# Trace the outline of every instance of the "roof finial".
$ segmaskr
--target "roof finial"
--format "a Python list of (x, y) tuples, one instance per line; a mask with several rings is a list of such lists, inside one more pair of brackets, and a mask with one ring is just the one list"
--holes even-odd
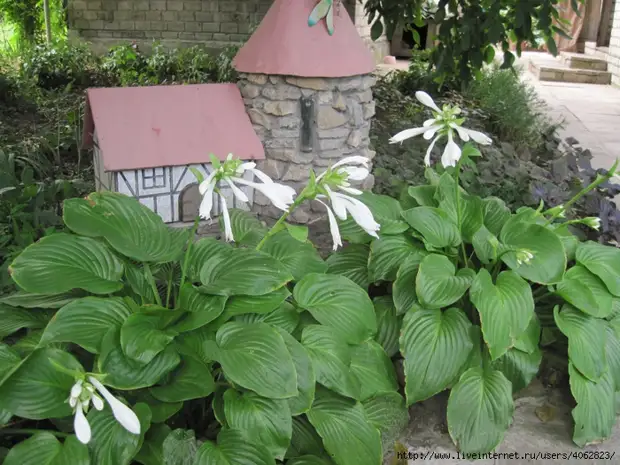
[(336, 14), (339, 14), (341, 0), (320, 0), (320, 2), (316, 5), (312, 11), (308, 20), (308, 25), (311, 27), (317, 24), (321, 19), (326, 18), (327, 27), (329, 35), (333, 35), (334, 31), (334, 21), (333, 17), (334, 13), (334, 1), (336, 4)]

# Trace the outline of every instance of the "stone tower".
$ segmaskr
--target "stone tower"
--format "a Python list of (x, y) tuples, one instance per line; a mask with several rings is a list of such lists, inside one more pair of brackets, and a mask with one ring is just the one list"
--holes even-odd
[[(321, 173), (326, 167), (347, 156), (360, 155), (373, 158), (375, 153), (370, 149), (369, 130), (375, 107), (371, 88), (376, 83), (373, 74), (375, 64), (372, 54), (360, 37), (344, 6), (334, 0), (334, 35), (329, 35), (324, 20), (312, 27), (308, 26), (308, 17), (319, 0), (275, 0), (258, 28), (234, 59), (233, 65), (240, 74), (239, 86), (249, 116), (256, 132), (264, 145), (266, 158), (258, 166), (275, 180), (289, 184), (299, 192), (307, 179), (311, 169)], [(278, 217), (282, 213), (269, 207), (268, 201), (258, 193), (255, 197), (255, 209), (267, 217)], [(307, 208), (297, 210), (292, 219), (305, 224), (312, 216)], [(370, 177), (363, 187), (370, 188), (373, 181)]]

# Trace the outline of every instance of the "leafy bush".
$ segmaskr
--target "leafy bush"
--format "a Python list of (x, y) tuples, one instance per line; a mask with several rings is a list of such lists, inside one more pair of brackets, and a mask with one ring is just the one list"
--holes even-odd
[[(459, 169), (476, 150), (466, 147), (458, 165), (441, 173), (427, 169), (427, 184), (411, 186), (400, 202), (385, 196), (364, 198), (382, 225), (382, 237), (376, 240), (355, 229), (343, 236), (352, 244), (329, 257), (330, 269), (356, 280), (361, 285), (389, 283), (391, 301), (382, 300), (387, 307), (377, 330), (391, 345), (391, 356), (399, 350), (404, 358), (407, 405), (421, 401), (450, 388), (447, 416), (448, 428), (457, 447), (466, 454), (492, 451), (501, 441), (513, 418), (513, 394), (527, 386), (537, 373), (545, 350), (568, 357), (571, 390), (577, 404), (573, 412), (575, 423), (573, 440), (579, 447), (609, 438), (615, 419), (615, 392), (620, 390), (620, 365), (616, 361), (620, 353), (620, 333), (617, 328), (620, 267), (620, 250), (590, 241), (581, 242), (572, 228), (578, 224), (598, 228), (599, 218), (563, 220), (564, 208), (538, 209), (523, 207), (513, 213), (500, 198), (472, 196), (459, 186)], [(610, 175), (596, 179), (592, 187), (605, 181)], [(577, 201), (579, 194), (565, 204), (567, 208)]]
[(464, 92), (464, 96), (468, 106), (478, 108), (485, 123), (485, 129), (489, 132), (498, 136), (501, 140), (513, 143), (520, 147), (527, 147), (535, 150), (544, 143), (543, 135), (551, 130), (551, 124), (545, 112), (546, 104), (538, 96), (534, 88), (520, 80), (513, 70), (502, 70), (495, 66), (484, 70), (478, 78), (472, 81)]
[(122, 86), (171, 84), (178, 83), (233, 82), (236, 76), (231, 64), (232, 59), (236, 53), (236, 47), (229, 47), (214, 57), (199, 46), (189, 48), (168, 50), (157, 43), (150, 54), (143, 54), (137, 46), (133, 44), (114, 47), (104, 59), (102, 68), (106, 71), (112, 81)]
[(13, 287), (7, 271), (8, 265), (22, 250), (42, 237), (50, 234), (62, 228), (62, 220), (60, 216), (60, 207), (63, 200), (84, 193), (84, 184), (81, 180), (41, 179), (41, 174), (29, 159), (6, 154), (0, 151), (0, 286), (0, 295)]
[(97, 77), (98, 59), (89, 49), (87, 45), (81, 44), (73, 44), (66, 41), (62, 41), (51, 44), (37, 45), (24, 51), (21, 66), (22, 74), (27, 78), (33, 79), (40, 88), (47, 89), (54, 89), (63, 88), (71, 84), (81, 87), (92, 86), (98, 83)]
[[(134, 199), (113, 193), (102, 193), (65, 201), (63, 220), (72, 233), (54, 234), (27, 248), (11, 265), (12, 277), (22, 290), (1, 300), (4, 340), (0, 347), (4, 362), (0, 369), (0, 411), (5, 424), (11, 416), (36, 422), (41, 432), (11, 448), (4, 464), (22, 463), (34, 453), (68, 454), (94, 464), (165, 463), (210, 464), (248, 460), (269, 465), (286, 457), (287, 463), (379, 465), (383, 457), (380, 431), (388, 442), (407, 422), (407, 411), (399, 392), (394, 368), (381, 342), (374, 337), (377, 325), (375, 307), (365, 291), (347, 277), (325, 274), (328, 267), (308, 241), (302, 227), (291, 225), (282, 230), (267, 230), (248, 213), (231, 209), (230, 220), (238, 248), (213, 239), (190, 240), (195, 230), (168, 229), (159, 217)], [(84, 442), (84, 422), (91, 423), (88, 448), (71, 435), (61, 444), (46, 429), (62, 429), (63, 419), (92, 399), (94, 406), (82, 420), (76, 412), (76, 431), (80, 428)], [(132, 407), (131, 411), (101, 385), (108, 385)], [(98, 395), (102, 395), (112, 409), (97, 410)]]

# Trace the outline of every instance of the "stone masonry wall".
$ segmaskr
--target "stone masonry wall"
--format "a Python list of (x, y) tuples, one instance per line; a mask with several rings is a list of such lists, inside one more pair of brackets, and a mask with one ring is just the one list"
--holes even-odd
[[(342, 78), (305, 78), (249, 74), (240, 76), (239, 86), (251, 121), (265, 148), (266, 160), (260, 162), (258, 167), (275, 180), (288, 184), (300, 192), (308, 179), (311, 168), (318, 174), (337, 161), (346, 156), (361, 155), (372, 159), (376, 153), (370, 149), (369, 130), (375, 107), (371, 88), (377, 79), (370, 75)], [(302, 122), (302, 97), (314, 101), (314, 110), (310, 122), (315, 128), (311, 151), (303, 151), (301, 144)], [(261, 194), (255, 193), (254, 210), (268, 218), (277, 218), (281, 214)], [(292, 219), (301, 223), (307, 223), (319, 216), (306, 205), (296, 211)], [(371, 176), (364, 184), (364, 188), (372, 187), (373, 180)]]
[(133, 40), (140, 44), (149, 45), (154, 39), (171, 46), (201, 43), (213, 48), (221, 48), (232, 43), (241, 43), (247, 40), (253, 28), (258, 25), (271, 5), (272, 0), (68, 0), (69, 27), (73, 33), (93, 43), (95, 49), (103, 50), (113, 44)]

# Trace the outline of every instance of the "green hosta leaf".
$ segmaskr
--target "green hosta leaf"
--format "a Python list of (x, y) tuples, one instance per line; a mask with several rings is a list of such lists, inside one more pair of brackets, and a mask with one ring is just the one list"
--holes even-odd
[[(51, 418), (61, 418), (71, 414), (71, 408), (66, 401), (71, 388), (75, 382), (74, 377), (58, 370), (52, 363), (65, 369), (83, 373), (82, 365), (71, 355), (58, 349), (46, 348), (36, 350), (20, 364), (14, 365), (13, 370), (5, 373), (5, 378), (0, 381), (0, 409), (5, 409), (20, 417), (35, 420)], [(5, 352), (3, 358), (7, 357)]]
[(528, 386), (533, 379), (537, 375), (542, 359), (542, 354), (538, 348), (530, 354), (514, 348), (509, 350), (492, 363), (493, 368), (502, 372), (507, 379), (511, 381), (513, 394)]
[(86, 199), (78, 198), (69, 199), (64, 202), (64, 209), (63, 218), (66, 225), (75, 232), (83, 236), (102, 237), (116, 250), (122, 254), (137, 261), (162, 263), (177, 260), (181, 255), (187, 239), (186, 235), (176, 235), (172, 233), (163, 221), (160, 216), (134, 198), (112, 192), (98, 192), (90, 194)]
[(510, 210), (501, 199), (494, 197), (489, 197), (482, 200), (483, 207), (484, 225), (490, 232), (496, 236), (500, 234), (504, 225), (511, 216)]
[(477, 309), (480, 316), (481, 328), (485, 341), (489, 347), (491, 358), (496, 359), (505, 353), (525, 331), (534, 314), (534, 302), (530, 286), (526, 281), (513, 271), (504, 271), (499, 274), (495, 285), (489, 272), (483, 268), (479, 272), (472, 284), (470, 292), (470, 299)]
[(293, 417), (292, 422), (293, 432), (290, 446), (287, 452), (287, 457), (298, 457), (307, 455), (322, 456), (320, 457), (327, 456), (321, 439), (316, 431), (305, 416)]
[(268, 294), (257, 296), (236, 295), (227, 300), (224, 312), (232, 316), (235, 315), (250, 313), (265, 314), (270, 313), (280, 307), (291, 294), (285, 286)]
[(397, 315), (393, 304), (389, 296), (382, 296), (374, 299), (373, 301), (377, 318), (377, 326), (378, 330), (375, 339), (383, 348), (389, 357), (392, 357), (398, 353), (399, 349), (398, 341), (401, 327), (401, 320)]
[(541, 328), (539, 320), (536, 314), (535, 314), (530, 321), (529, 325), (519, 339), (516, 340), (514, 344), (514, 348), (527, 353), (530, 354), (538, 350), (539, 344), (541, 337)]
[(165, 385), (151, 388), (150, 391), (153, 397), (161, 401), (171, 403), (184, 401), (206, 397), (214, 392), (215, 388), (215, 383), (212, 376), (209, 365), (195, 358), (188, 356), (184, 356), (180, 366), (172, 373), (170, 381)]
[(575, 424), (573, 440), (580, 448), (592, 444), (599, 444), (611, 436), (613, 426), (615, 422), (615, 388), (612, 374), (609, 370), (604, 373), (597, 382), (593, 382), (582, 375), (573, 364), (569, 362), (570, 389), (578, 405), (573, 409), (572, 414)]
[(186, 355), (199, 359), (206, 363), (214, 361), (217, 354), (217, 348), (214, 344), (216, 339), (216, 333), (219, 328), (214, 329), (210, 325), (179, 335), (175, 340), (175, 345), (180, 353)]
[(236, 317), (237, 321), (241, 321), (247, 323), (262, 322), (284, 330), (288, 333), (292, 333), (299, 324), (300, 316), (295, 307), (290, 302), (284, 302), (279, 308), (268, 314), (246, 314)]
[(154, 302), (156, 301), (149, 278), (147, 278), (147, 273), (142, 265), (139, 266), (133, 263), (129, 260), (124, 260), (123, 265), (125, 274), (124, 279), (132, 290), (139, 296), (143, 302)]
[(361, 402), (362, 403), (367, 420), (376, 427), (381, 433), (383, 448), (384, 451), (394, 444), (394, 442), (399, 436), (402, 430), (406, 428), (409, 422), (409, 413), (403, 397), (398, 392), (389, 392), (378, 395)]
[(620, 390), (620, 336), (609, 322), (606, 326), (606, 331), (607, 335), (606, 340), (606, 359), (608, 364), (608, 368), (611, 373), (614, 380), (614, 385), (616, 390)]
[(231, 249), (210, 258), (203, 266), (200, 273), (200, 277), (205, 293), (228, 296), (233, 295), (263, 295), (277, 290), (294, 278), (279, 261), (264, 253), (248, 249)]
[(598, 381), (607, 369), (605, 353), (606, 337), (606, 329), (604, 320), (597, 319), (578, 310), (568, 305), (564, 305), (560, 312), (557, 306), (554, 310), (554, 319), (559, 329), (568, 339), (568, 353), (570, 362), (587, 378), (594, 382)]
[(576, 259), (578, 263), (584, 266), (591, 272), (600, 278), (606, 285), (610, 293), (617, 297), (620, 297), (620, 250), (614, 247), (607, 246), (590, 241), (579, 244), (576, 253)]
[(270, 452), (262, 445), (249, 442), (246, 436), (239, 431), (232, 429), (221, 430), (217, 438), (217, 444), (207, 440), (198, 451), (196, 465), (250, 465), (277, 465)]
[(164, 462), (163, 449), (163, 443), (172, 430), (166, 424), (158, 424), (151, 427), (146, 434), (144, 441), (138, 453), (134, 458), (134, 460), (144, 465), (169, 465)]
[(139, 401), (147, 404), (151, 410), (152, 415), (151, 419), (152, 423), (163, 423), (180, 411), (183, 406), (183, 402), (178, 402), (170, 403), (162, 402), (156, 399), (147, 391), (142, 391), (138, 397)]
[(291, 440), (292, 432), (292, 421), (290, 409), (286, 400), (268, 399), (251, 392), (240, 393), (230, 388), (224, 395), (224, 406), (226, 419), (230, 427), (243, 432), (251, 442), (263, 445), (276, 459), (282, 460)]
[(123, 299), (119, 297), (102, 298), (98, 297), (85, 297), (85, 298), (71, 302), (57, 312), (54, 318), (47, 327), (41, 339), (41, 344), (47, 344), (55, 342), (72, 342), (82, 347), (92, 353), (99, 353), (103, 338), (112, 327), (120, 328), (132, 312)]
[(427, 255), (425, 251), (419, 251), (408, 256), (399, 268), (392, 288), (394, 304), (399, 315), (406, 313), (417, 302), (417, 298), (415, 288), (415, 282), (421, 260)]
[(418, 255), (420, 250), (412, 239), (404, 235), (394, 235), (375, 240), (371, 244), (368, 265), (368, 272), (370, 281), (375, 282), (383, 280), (393, 281), (396, 277), (397, 272), (402, 263), (412, 254)]
[(217, 355), (217, 360), (222, 366), (223, 372), (229, 380), (238, 385), (251, 390), (262, 396), (275, 399), (285, 399), (298, 395), (295, 369), (292, 358), (282, 338), (276, 329), (264, 323), (258, 323), (246, 324), (238, 322), (231, 322), (225, 324), (218, 330), (216, 340), (218, 348)]
[(583, 266), (579, 265), (575, 265), (565, 273), (564, 278), (557, 286), (557, 294), (575, 307), (595, 317), (602, 318), (609, 316), (612, 310), (612, 303), (613, 297), (609, 292), (603, 281)]
[(0, 340), (5, 337), (18, 331), (23, 328), (36, 329), (45, 327), (45, 326), (51, 317), (51, 313), (40, 310), (30, 310), (17, 308), (6, 306), (0, 304)]
[(106, 374), (106, 384), (117, 389), (132, 390), (153, 386), (164, 376), (176, 368), (180, 362), (180, 358), (174, 346), (169, 345), (154, 357), (152, 361), (146, 365), (137, 363), (126, 357), (121, 347), (120, 338), (120, 331), (117, 327), (109, 331), (104, 338), (101, 345), (101, 351), (98, 361), (99, 372)]
[(41, 309), (51, 308), (55, 309), (60, 308), (71, 302), (84, 296), (84, 292), (71, 292), (56, 294), (41, 294), (31, 293), (24, 291), (18, 291), (1, 298), (0, 299), (0, 304), (5, 304), (14, 307)]
[(494, 236), (484, 225), (473, 235), (472, 242), (476, 255), (483, 264), (488, 264), (496, 261), (498, 256), (498, 248), (499, 242), (496, 236)]
[(199, 292), (197, 288), (187, 282), (181, 289), (179, 293), (179, 303), (178, 307), (188, 312), (199, 314), (204, 325), (216, 319), (224, 311), (224, 307), (227, 302), (226, 297), (210, 295)]
[(458, 226), (452, 220), (448, 214), (438, 208), (428, 207), (415, 207), (415, 208), (407, 210), (402, 213), (403, 218), (417, 231), (424, 237), (425, 242), (436, 248), (453, 247), (461, 244), (461, 237)]
[(457, 214), (456, 203), (455, 181), (449, 173), (445, 173), (441, 176), (437, 196), (440, 198), (439, 209), (448, 214), (449, 218), (457, 225), (464, 238), (470, 243), (473, 237), (483, 224), (483, 207), (482, 200), (478, 197), (469, 195), (459, 188), (459, 205), (461, 213), (459, 223), (459, 218)]
[(194, 243), (192, 246), (191, 252), (188, 258), (187, 267), (187, 275), (193, 283), (200, 281), (200, 273), (203, 265), (212, 259), (220, 253), (225, 253), (233, 248), (228, 243), (211, 238), (203, 238)]
[(373, 237), (366, 233), (351, 217), (343, 221), (337, 218), (337, 221), (342, 239), (352, 244), (366, 244), (370, 243), (373, 239)]
[(435, 309), (449, 306), (459, 300), (464, 294), (470, 286), (475, 275), (472, 269), (461, 269), (455, 274), (455, 268), (448, 258), (442, 255), (434, 254), (430, 254), (423, 258), (420, 264), (416, 280), (416, 293), (421, 305), (426, 308)]
[(317, 382), (328, 388), (345, 396), (357, 399), (360, 395), (360, 382), (350, 369), (351, 357), (351, 351), (349, 347), (337, 334), (331, 327), (317, 325), (311, 325), (304, 328), (302, 335), (302, 343), (312, 361)]
[(471, 324), (463, 311), (455, 308), (444, 311), (422, 309), (408, 312), (405, 316), (401, 333), (400, 342), (401, 352), (404, 357), (404, 368), (406, 380), (406, 393), (408, 406), (418, 401), (424, 400), (449, 387), (455, 380), (472, 349), (472, 343), (469, 332)]
[(470, 368), (461, 377), (457, 384), (452, 388), (448, 402), (447, 413), (448, 427), (451, 438), (460, 451), (464, 453), (486, 453), (492, 451), (502, 440), (505, 432), (511, 423), (514, 410), (511, 382), (499, 371), (480, 368)]
[(576, 251), (581, 241), (570, 231), (569, 226), (560, 226), (555, 228), (554, 232), (558, 235), (564, 247), (567, 260), (567, 262), (571, 262), (575, 260)]
[(382, 451), (380, 433), (366, 418), (362, 405), (356, 401), (342, 396), (323, 388), (318, 388), (315, 401), (311, 409), (307, 414), (310, 422), (316, 429), (322, 439), (326, 449), (335, 462), (339, 465), (376, 465), (382, 463)]
[(527, 280), (542, 284), (552, 284), (561, 281), (566, 267), (566, 257), (562, 243), (558, 236), (552, 231), (540, 225), (514, 221), (510, 221), (505, 224), (500, 236), (500, 240), (504, 245), (517, 249), (525, 249), (535, 256), (527, 263), (518, 264), (515, 252), (509, 252), (502, 255), (502, 261), (514, 271)]
[(351, 356), (350, 371), (359, 379), (361, 388), (359, 400), (364, 401), (373, 396), (387, 392), (398, 392), (398, 385), (394, 365), (381, 346), (377, 343), (373, 341), (366, 342), (352, 347)]
[[(229, 209), (229, 213), (231, 222), (231, 227), (236, 243), (255, 248), (267, 232), (267, 228), (251, 213), (238, 209)], [(223, 225), (220, 220), (220, 227), (223, 231)]]
[(53, 434), (46, 432), (41, 432), (18, 444), (11, 449), (3, 462), (4, 465), (90, 465), (90, 461), (87, 447), (78, 441), (76, 437), (70, 436), (66, 438), (64, 444), (60, 443)]
[(380, 232), (381, 236), (399, 234), (410, 228), (401, 216), (402, 209), (397, 199), (384, 195), (380, 195), (365, 191), (358, 197), (362, 202), (368, 206), (371, 211), (376, 222), (381, 225)]
[(321, 458), (316, 456), (307, 455), (305, 456), (297, 457), (287, 461), (286, 465), (333, 465), (333, 462), (325, 458)]
[(23, 289), (31, 293), (50, 294), (59, 294), (75, 289), (82, 289), (95, 294), (107, 294), (115, 292), (122, 288), (121, 277), (123, 273), (123, 265), (106, 246), (98, 241), (90, 238), (61, 233), (57, 233), (46, 237), (26, 248), (13, 262), (9, 268), (12, 278)]
[(174, 429), (164, 440), (162, 446), (163, 459), (165, 465), (193, 465), (196, 463), (197, 445), (194, 430)]
[(368, 273), (368, 269), (369, 247), (364, 244), (350, 244), (345, 247), (337, 251), (329, 256), (326, 261), (328, 266), (327, 273), (345, 276), (361, 287), (366, 288), (370, 285), (370, 279)]
[(140, 422), (141, 434), (137, 435), (128, 432), (113, 416), (111, 409), (105, 409), (101, 411), (92, 408), (87, 416), (92, 432), (92, 438), (88, 445), (93, 465), (129, 465), (132, 461), (133, 457), (138, 453), (145, 435), (150, 426), (151, 414), (149, 407), (145, 404), (139, 403), (132, 408)]
[(298, 395), (287, 400), (292, 415), (299, 415), (307, 412), (310, 408), (314, 399), (316, 383), (316, 377), (312, 361), (303, 345), (287, 332), (281, 329), (277, 330), (283, 339), (292, 358), (295, 367), (297, 383)]
[(143, 364), (148, 364), (171, 343), (174, 338), (174, 334), (164, 331), (162, 322), (164, 315), (145, 313), (132, 313), (125, 321), (120, 329), (120, 341), (123, 352), (129, 360)]
[(307, 242), (309, 230), (307, 226), (303, 225), (294, 225), (289, 223), (285, 223), (285, 226), (291, 236), (298, 241), (303, 243)]
[(473, 346), (466, 361), (462, 366), (459, 372), (458, 379), (465, 372), (470, 368), (476, 368), (483, 367), (486, 360), (483, 359), (482, 346), (481, 339), (482, 341), (482, 335), (480, 327), (476, 325), (472, 325), (469, 329), (469, 334), (471, 342)]
[(369, 339), (376, 331), (376, 319), (372, 303), (366, 292), (346, 277), (320, 274), (309, 274), (296, 284), (293, 293), (294, 297), (300, 307), (307, 310), (322, 324), (332, 327), (345, 342), (352, 344), (357, 344)]
[(268, 239), (262, 249), (262, 251), (270, 255), (279, 261), (297, 281), (301, 279), (306, 275), (310, 273), (325, 273), (327, 269), (327, 265), (320, 256), (314, 246), (309, 242), (300, 243), (300, 241), (291, 236), (287, 231), (282, 231)]
[(420, 186), (408, 187), (408, 194), (416, 201), (419, 206), (436, 207), (439, 205), (435, 197), (437, 190), (437, 186), (425, 185)]

